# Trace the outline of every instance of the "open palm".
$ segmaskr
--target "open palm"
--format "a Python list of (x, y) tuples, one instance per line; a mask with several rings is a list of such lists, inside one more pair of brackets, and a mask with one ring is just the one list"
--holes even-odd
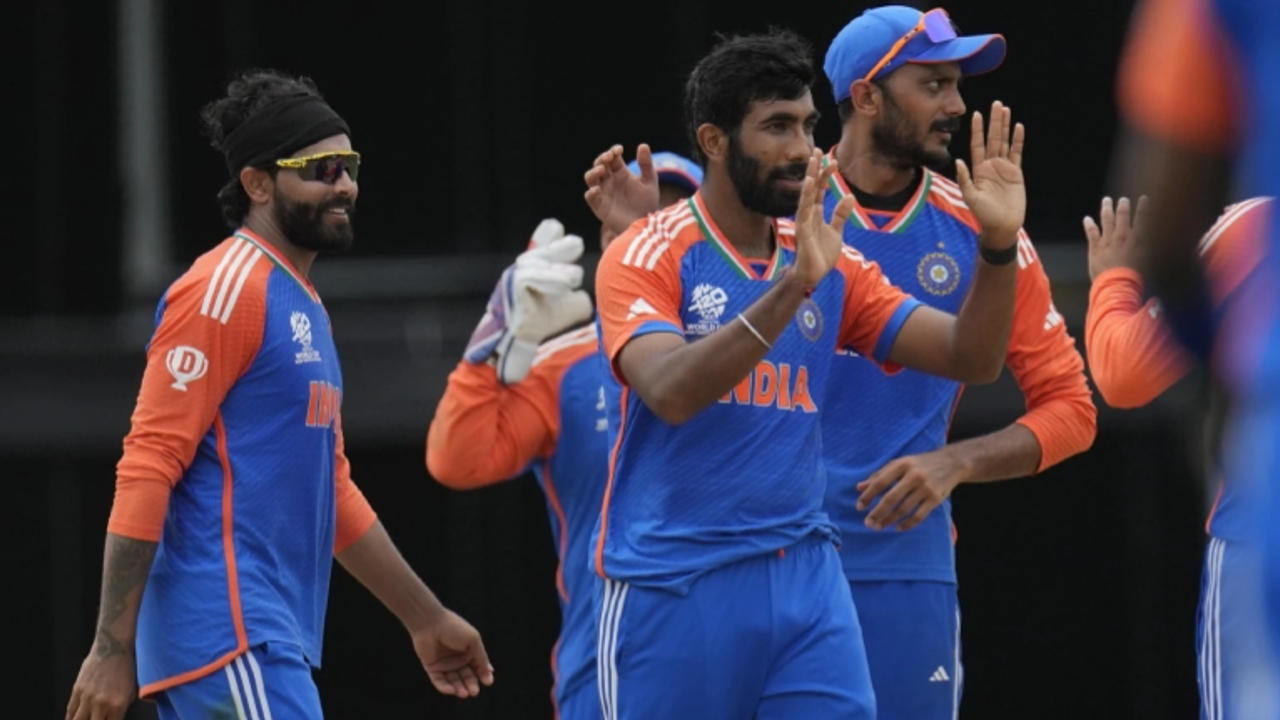
[(824, 220), (824, 196), (830, 178), (838, 168), (834, 157), (824, 166), (822, 162), (822, 153), (815, 148), (810, 158), (795, 218), (796, 257), (794, 267), (807, 288), (814, 288), (836, 264), (843, 246), (843, 227), (853, 207), (853, 196), (843, 198), (834, 210), (830, 223)]
[(971, 154), (972, 172), (962, 159), (957, 161), (957, 179), (965, 201), (978, 220), (985, 234), (1002, 237), (1016, 233), (1024, 222), (1026, 209), (1026, 190), (1021, 167), (1025, 130), (1021, 123), (1014, 125), (1011, 119), (1011, 110), (998, 101), (992, 103), (990, 122), (984, 137), (982, 116), (980, 112), (973, 113), (971, 137)]

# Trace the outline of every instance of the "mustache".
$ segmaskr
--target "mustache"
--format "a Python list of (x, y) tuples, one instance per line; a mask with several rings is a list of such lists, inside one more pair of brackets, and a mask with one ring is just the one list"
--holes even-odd
[(768, 181), (781, 180), (792, 180), (803, 181), (807, 173), (808, 165), (804, 163), (797, 162), (772, 170), (767, 178)]
[(954, 134), (960, 130), (961, 120), (958, 116), (934, 122), (931, 126), (932, 131), (944, 132)]

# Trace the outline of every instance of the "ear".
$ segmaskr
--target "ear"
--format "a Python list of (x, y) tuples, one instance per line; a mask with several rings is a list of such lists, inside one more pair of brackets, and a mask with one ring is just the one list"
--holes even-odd
[(274, 180), (267, 171), (247, 166), (240, 171), (239, 178), (242, 185), (252, 204), (266, 204), (273, 195), (274, 187)]
[(709, 160), (723, 161), (728, 152), (729, 140), (728, 135), (717, 125), (710, 123), (703, 123), (697, 128), (696, 135), (699, 146), (704, 156)]
[(852, 83), (850, 89), (852, 106), (855, 114), (874, 116), (880, 113), (883, 100), (883, 92), (881, 88), (870, 81), (863, 79), (858, 79)]

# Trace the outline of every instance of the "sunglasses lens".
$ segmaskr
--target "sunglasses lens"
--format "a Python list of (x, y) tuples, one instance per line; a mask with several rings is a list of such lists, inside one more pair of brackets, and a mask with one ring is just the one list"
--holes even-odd
[(957, 33), (948, 15), (941, 9), (934, 9), (924, 14), (923, 19), (925, 32), (929, 39), (935, 43), (957, 38)]
[(340, 179), (344, 171), (349, 174), (353, 182), (357, 180), (359, 168), (359, 160), (357, 155), (353, 154), (329, 155), (308, 160), (304, 166), (298, 170), (300, 176), (305, 180), (323, 182), (329, 184), (334, 184)]

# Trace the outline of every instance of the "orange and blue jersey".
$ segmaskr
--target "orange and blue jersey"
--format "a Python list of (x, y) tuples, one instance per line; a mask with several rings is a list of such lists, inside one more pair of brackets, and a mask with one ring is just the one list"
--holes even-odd
[[(1099, 274), (1091, 287), (1086, 323), (1085, 340), (1091, 374), (1103, 398), (1113, 407), (1132, 408), (1147, 405), (1190, 371), (1191, 362), (1165, 325), (1158, 300), (1145, 299), (1142, 276), (1132, 268), (1116, 267)], [(1265, 233), (1270, 224), (1274, 203), (1272, 198), (1258, 197), (1230, 205), (1198, 243), (1197, 249), (1210, 283), (1211, 298), (1219, 309), (1231, 304), (1241, 285), (1261, 260)], [(1216, 538), (1243, 540), (1238, 495), (1232, 483), (1222, 483), (1206, 528)]]
[(588, 694), (586, 702), (598, 708), (595, 686), (595, 617), (592, 595), (593, 576), (584, 561), (603, 493), (606, 468), (606, 438), (605, 365), (600, 356), (597, 328), (594, 324), (556, 336), (540, 345), (528, 376), (516, 384), (502, 385), (493, 366), (462, 361), (451, 374), (428, 433), (426, 460), (431, 476), (451, 488), (466, 489), (494, 484), (531, 470), (544, 493), (559, 564), (554, 581), (561, 608), (561, 633), (552, 655), (553, 700), (561, 717), (576, 717), (578, 713), (562, 711), (581, 691)]
[[(819, 417), (829, 397), (830, 369), (837, 347), (848, 347), (884, 366), (898, 332), (919, 302), (889, 284), (879, 269), (851, 248), (844, 248), (834, 270), (820, 282), (757, 366), (721, 399), (679, 426), (669, 425), (647, 407), (616, 370), (619, 353), (631, 339), (650, 333), (671, 333), (693, 342), (718, 330), (758, 300), (794, 257), (794, 228), (790, 220), (774, 220), (775, 252), (757, 267), (742, 257), (717, 226), (698, 194), (639, 220), (608, 247), (598, 267), (596, 284), (605, 353), (621, 385), (617, 407), (611, 406), (609, 478), (590, 560), (597, 573), (608, 579), (683, 592), (704, 572), (756, 555), (777, 551), (811, 535), (835, 538), (837, 532), (821, 506), (826, 482)], [(876, 434), (852, 442), (878, 443)]]
[(243, 228), (201, 257), (168, 289), (158, 307), (139, 396), (117, 471), (116, 497), (108, 525), (110, 533), (159, 543), (139, 611), (136, 642), (138, 680), (143, 697), (218, 671), (251, 646), (271, 641), (297, 646), (312, 665), (319, 666), (332, 557), (364, 534), (377, 518), (350, 477), (341, 428), (342, 376), (326, 310), (310, 282), (267, 242)]
[[(1280, 3), (1251, 0), (1147, 0), (1138, 11), (1118, 79), (1119, 102), (1124, 118), (1141, 132), (1184, 149), (1235, 158), (1235, 192), (1242, 196), (1280, 196), (1280, 178), (1274, 170), (1280, 163), (1280, 46), (1275, 40), (1280, 30)], [(1280, 342), (1280, 302), (1274, 290), (1280, 283), (1280, 228), (1271, 225), (1255, 275), (1256, 279), (1240, 292), (1247, 299), (1234, 303), (1223, 320), (1224, 331), (1218, 353), (1220, 373), (1242, 398), (1280, 404)], [(1231, 327), (1242, 328), (1242, 332), (1230, 333)]]
[[(918, 526), (907, 532), (873, 531), (863, 524), (867, 512), (856, 511), (857, 484), (897, 457), (936, 450), (946, 443), (951, 420), (964, 386), (960, 382), (907, 369), (891, 376), (869, 371), (856, 348), (841, 346), (832, 368), (823, 420), (823, 443), (828, 475), (826, 508), (842, 533), (841, 553), (846, 574), (852, 580), (919, 580), (956, 582), (950, 502), (946, 500)], [(1038, 472), (1090, 447), (1096, 432), (1096, 412), (1083, 371), (1083, 362), (1052, 301), (1049, 280), (1027, 233), (1018, 232), (1018, 270), (1013, 323), (1005, 362), (1024, 394), (1027, 412), (1016, 421), (1034, 434), (1042, 450)], [(952, 314), (958, 313), (968, 292), (978, 258), (979, 225), (953, 181), (924, 169), (915, 192), (899, 211), (887, 214), (855, 205), (844, 230), (844, 242), (877, 263), (889, 280), (931, 306)], [(854, 195), (839, 174), (833, 175), (824, 201), (827, 218), (841, 198)]]

